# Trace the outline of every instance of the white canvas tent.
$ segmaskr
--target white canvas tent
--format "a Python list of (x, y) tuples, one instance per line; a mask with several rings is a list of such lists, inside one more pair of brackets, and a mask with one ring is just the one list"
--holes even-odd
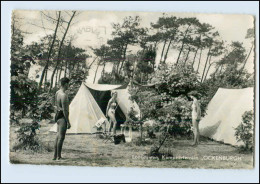
[[(95, 123), (102, 118), (106, 119), (106, 118), (100, 107), (90, 91), (103, 92), (109, 92), (105, 94), (110, 94), (110, 91), (117, 91), (118, 94), (117, 99), (118, 104), (123, 113), (126, 114), (131, 107), (137, 112), (140, 117), (140, 110), (137, 104), (129, 99), (130, 95), (126, 84), (125, 86), (119, 85), (94, 84), (93, 84), (83, 83), (82, 84), (73, 100), (72, 101), (69, 107), (69, 119), (71, 124), (71, 128), (67, 130), (68, 134), (91, 133), (96, 133)], [(57, 124), (55, 123), (53, 127), (49, 130), (52, 132), (57, 132)]]
[(229, 89), (219, 88), (215, 95), (209, 104), (206, 112), (206, 116), (201, 120), (199, 124), (200, 134), (203, 136), (211, 138), (218, 141), (233, 145), (242, 145), (242, 142), (237, 142), (235, 135), (235, 129), (242, 121), (242, 116), (246, 110), (247, 111), (253, 110), (254, 102), (254, 88), (234, 89)]

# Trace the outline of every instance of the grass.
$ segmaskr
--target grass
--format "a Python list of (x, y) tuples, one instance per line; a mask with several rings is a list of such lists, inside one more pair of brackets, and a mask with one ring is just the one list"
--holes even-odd
[[(166, 142), (166, 146), (162, 147), (162, 151), (169, 152), (173, 155), (173, 158), (163, 158), (160, 162), (158, 159), (147, 156), (152, 146), (151, 144), (146, 144), (142, 146), (137, 146), (134, 142), (116, 145), (110, 142), (106, 142), (95, 135), (80, 134), (78, 135), (67, 135), (64, 143), (62, 156), (66, 159), (59, 161), (52, 161), (53, 156), (53, 152), (34, 153), (27, 151), (16, 151), (10, 150), (10, 162), (14, 164), (33, 164), (56, 165), (92, 166), (103, 167), (138, 167), (161, 168), (190, 168), (235, 169), (253, 169), (253, 153), (242, 153), (235, 147), (223, 144), (202, 138), (201, 144), (196, 147), (191, 146), (192, 140), (178, 139), (171, 139)], [(42, 143), (51, 147), (53, 146), (56, 134), (47, 132), (53, 124), (43, 123), (38, 135)], [(14, 144), (15, 136), (14, 130), (17, 129), (13, 126), (11, 126), (10, 132), (10, 148)], [(134, 132), (134, 137), (138, 138), (138, 132)], [(222, 158), (227, 158), (230, 160), (225, 160)]]

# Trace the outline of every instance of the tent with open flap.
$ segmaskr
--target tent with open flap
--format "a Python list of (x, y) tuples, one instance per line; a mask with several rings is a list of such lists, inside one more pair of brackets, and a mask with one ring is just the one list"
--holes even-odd
[[(140, 116), (140, 110), (136, 102), (129, 100), (130, 95), (128, 91), (128, 84), (122, 85), (95, 84), (83, 83), (82, 84), (73, 100), (72, 101), (69, 107), (69, 119), (71, 124), (71, 128), (67, 130), (67, 133), (75, 134), (84, 133), (94, 133), (97, 131), (95, 125), (99, 120), (103, 119), (107, 120), (104, 114), (105, 114), (106, 109), (108, 102), (111, 97), (111, 91), (116, 91), (118, 95), (117, 94), (117, 99), (118, 107), (116, 111), (116, 118), (119, 125), (125, 121), (125, 117), (129, 111), (131, 107), (137, 112), (137, 116), (141, 117)], [(57, 126), (56, 122), (50, 130), (52, 132), (57, 132)]]

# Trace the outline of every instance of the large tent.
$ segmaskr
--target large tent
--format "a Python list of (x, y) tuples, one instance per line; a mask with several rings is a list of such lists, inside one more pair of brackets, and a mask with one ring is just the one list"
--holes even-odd
[(254, 88), (234, 89), (227, 89), (219, 88), (218, 90), (209, 104), (206, 112), (206, 116), (201, 120), (199, 125), (200, 133), (203, 136), (208, 137), (221, 142), (233, 145), (242, 145), (242, 143), (237, 141), (235, 135), (235, 129), (242, 121), (242, 116), (246, 110), (247, 111), (253, 110), (254, 106)]
[[(69, 119), (71, 124), (71, 128), (67, 130), (67, 133), (75, 134), (82, 133), (94, 133), (97, 131), (95, 125), (99, 120), (104, 119), (106, 120), (105, 113), (108, 102), (111, 97), (111, 91), (116, 91), (118, 95), (117, 96), (118, 107), (116, 111), (116, 118), (119, 124), (125, 122), (125, 117), (131, 107), (139, 114), (136, 115), (140, 117), (140, 110), (137, 104), (129, 99), (130, 95), (128, 91), (128, 84), (122, 85), (93, 84), (83, 83), (82, 84), (73, 100), (72, 101), (69, 107)], [(52, 132), (57, 132), (57, 123), (49, 130)]]

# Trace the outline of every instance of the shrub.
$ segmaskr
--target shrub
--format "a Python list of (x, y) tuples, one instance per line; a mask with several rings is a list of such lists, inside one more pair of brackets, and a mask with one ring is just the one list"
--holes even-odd
[[(137, 102), (141, 110), (143, 119), (152, 119), (160, 123), (161, 131), (166, 131), (172, 135), (189, 136), (192, 134), (191, 127), (191, 112), (192, 110), (191, 105), (192, 103), (188, 97), (189, 92), (197, 92), (200, 96), (204, 96), (203, 93), (205, 90), (199, 81), (199, 77), (190, 65), (183, 66), (185, 65), (172, 66), (165, 64), (160, 66), (156, 71), (154, 76), (151, 80), (151, 83), (156, 83), (153, 87), (148, 88), (140, 87), (135, 87), (129, 90), (131, 94), (133, 99)], [(202, 99), (202, 114), (205, 110), (206, 103), (204, 103), (204, 99)]]
[[(10, 102), (11, 106), (11, 111), (16, 111), (14, 112), (21, 111), (22, 111), (22, 117), (26, 114), (24, 113), (30, 109), (36, 101), (37, 97), (37, 82), (31, 80), (27, 78), (27, 76), (23, 74), (19, 74), (18, 76), (12, 76), (11, 79), (11, 98)], [(12, 120), (15, 117), (11, 117)], [(10, 113), (13, 114), (15, 113)]]
[(31, 118), (35, 121), (40, 121), (44, 119), (52, 119), (52, 114), (54, 111), (54, 95), (47, 93), (43, 93), (39, 95), (38, 94), (37, 100), (33, 103), (32, 104), (33, 107), (31, 107), (26, 115), (27, 115), (27, 117)]
[(53, 103), (54, 97), (55, 96), (51, 96), (47, 93), (44, 93), (39, 96), (39, 104), (38, 108), (39, 112), (40, 117), (39, 115), (40, 120), (45, 119), (51, 119), (52, 117), (51, 115), (54, 111), (54, 106), (53, 108), (54, 101)]
[(164, 93), (162, 94), (157, 94), (156, 91), (151, 89), (150, 91), (143, 91), (141, 90), (134, 93), (132, 89), (133, 98), (136, 100), (141, 110), (143, 119), (152, 119), (158, 122), (158, 127), (143, 127), (149, 131), (148, 129), (152, 129), (156, 130), (159, 126), (160, 131), (168, 131), (172, 135), (179, 135), (184, 136), (188, 135), (188, 137), (191, 133), (191, 103), (185, 96), (173, 97)]
[(238, 142), (242, 141), (244, 144), (243, 148), (247, 151), (247, 150), (252, 151), (254, 146), (253, 143), (254, 125), (254, 120), (253, 122), (254, 115), (253, 111), (247, 111), (243, 114), (242, 119), (242, 121), (240, 125), (236, 128), (234, 129), (236, 130), (235, 135)]
[(31, 150), (35, 152), (40, 150), (41, 148), (41, 144), (40, 146), (39, 141), (36, 135), (36, 130), (38, 129), (39, 131), (40, 126), (37, 122), (33, 122), (29, 124), (24, 124), (20, 125), (20, 127), (16, 133), (18, 134), (17, 137), (19, 142), (17, 142), (19, 143), (12, 148), (15, 150)]

